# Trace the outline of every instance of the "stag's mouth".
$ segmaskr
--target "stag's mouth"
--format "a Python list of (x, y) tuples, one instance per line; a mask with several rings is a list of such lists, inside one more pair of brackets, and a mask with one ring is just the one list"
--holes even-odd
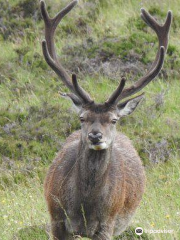
[(89, 148), (97, 151), (107, 149), (108, 147), (107, 143), (105, 142), (99, 142), (97, 143), (89, 144)]

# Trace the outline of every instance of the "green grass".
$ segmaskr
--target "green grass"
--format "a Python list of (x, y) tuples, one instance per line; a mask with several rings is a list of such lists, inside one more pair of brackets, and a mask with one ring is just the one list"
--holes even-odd
[[(22, 183), (20, 184), (14, 184), (12, 188), (7, 191), (1, 191), (1, 200), (0, 200), (2, 208), (1, 209), (1, 219), (0, 221), (1, 239), (11, 239), (16, 236), (18, 240), (19, 239), (48, 239), (41, 236), (45, 235), (43, 230), (42, 232), (39, 228), (42, 225), (46, 225), (48, 221), (48, 217), (43, 196), (42, 190), (43, 188), (41, 183), (38, 178), (39, 177), (34, 177), (32, 181), (30, 178), (27, 184)], [(19, 238), (23, 229), (27, 229), (27, 232), (32, 233), (24, 237)], [(36, 227), (40, 234), (39, 238), (36, 238), (33, 231), (33, 227)], [(25, 230), (23, 234), (25, 235)]]
[(180, 225), (179, 221), (180, 213), (180, 202), (178, 198), (177, 199), (178, 194), (178, 190), (180, 173), (180, 162), (179, 164), (180, 158), (177, 156), (171, 158), (171, 161), (166, 164), (162, 164), (151, 166), (146, 170), (147, 180), (146, 192), (143, 199), (142, 203), (138, 211), (134, 221), (134, 226), (140, 226), (144, 229), (149, 230), (156, 230), (160, 229), (173, 230), (173, 234), (152, 234), (155, 239), (179, 239), (180, 235)]
[[(179, 192), (180, 166), (179, 157), (174, 156), (169, 163), (146, 167), (147, 182), (146, 191), (139, 209), (131, 224), (131, 229), (138, 227), (141, 227), (145, 230), (155, 230), (160, 229), (173, 230), (173, 234), (158, 234), (152, 235), (153, 239), (179, 239), (180, 235), (180, 225), (179, 221), (180, 213), (180, 199), (178, 198)], [(14, 239), (47, 239), (46, 234), (46, 226), (49, 222), (48, 214), (45, 205), (43, 194), (43, 187), (41, 181), (37, 176), (32, 179), (29, 179), (28, 183), (15, 184), (11, 187), (7, 188), (6, 191), (0, 191), (0, 202), (1, 206), (0, 213), (2, 217), (0, 220), (0, 225), (1, 239), (12, 239), (12, 236), (17, 237)]]
[[(119, 58), (125, 63), (131, 60), (132, 53), (138, 56), (138, 61), (143, 63), (145, 68), (154, 59), (157, 48), (156, 36), (141, 20), (139, 15), (141, 6), (146, 8), (161, 21), (165, 19), (167, 10), (172, 9), (174, 17), (170, 37), (170, 42), (164, 67), (164, 73), (144, 89), (146, 97), (137, 111), (128, 118), (123, 118), (117, 129), (126, 134), (133, 142), (146, 167), (147, 183), (145, 195), (129, 230), (120, 237), (127, 240), (140, 238), (134, 234), (134, 229), (139, 226), (145, 229), (172, 229), (174, 234), (143, 234), (141, 239), (180, 239), (180, 226), (179, 222), (180, 214), (179, 183), (180, 175), (180, 86), (179, 81), (180, 75), (180, 20), (178, 7), (180, 0), (155, 1), (91, 0), (80, 0), (77, 8), (62, 21), (61, 27), (58, 28), (56, 36), (57, 49), (64, 65), (71, 70), (72, 66), (88, 59), (92, 59), (104, 55), (107, 59)], [(46, 172), (55, 155), (61, 148), (67, 136), (80, 127), (79, 121), (70, 104), (67, 100), (60, 98), (58, 91), (68, 91), (47, 65), (42, 55), (41, 42), (44, 26), (39, 13), (38, 1), (30, 0), (0, 1), (0, 14), (4, 20), (0, 29), (0, 168), (0, 239), (5, 240), (16, 239), (20, 240), (43, 239), (48, 239), (47, 231), (49, 219), (43, 195), (43, 183)], [(115, 80), (96, 72), (91, 75), (80, 70), (77, 75), (81, 84), (97, 102), (103, 102), (117, 86), (120, 80), (120, 76)], [(70, 1), (52, 1), (48, 0), (47, 4), (52, 14), (56, 12)], [(132, 76), (127, 74), (128, 84), (137, 79), (140, 74)], [(155, 43), (153, 49), (151, 43)]]

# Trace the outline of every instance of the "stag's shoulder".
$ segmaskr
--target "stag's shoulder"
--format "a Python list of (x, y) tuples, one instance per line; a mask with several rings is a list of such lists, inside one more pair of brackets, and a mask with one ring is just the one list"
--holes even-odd
[(115, 156), (116, 162), (120, 162), (123, 166), (126, 177), (132, 184), (133, 186), (133, 182), (139, 184), (139, 181), (143, 183), (145, 178), (143, 164), (136, 150), (133, 145), (131, 140), (128, 137), (121, 133), (118, 133), (116, 137), (115, 150)]
[(68, 136), (61, 150), (58, 154), (56, 158), (55, 157), (55, 162), (56, 162), (62, 159), (63, 158), (68, 159), (66, 158), (74, 159), (74, 156), (76, 156), (77, 152), (80, 139), (80, 134), (82, 133), (79, 131), (81, 130), (73, 132), (69, 137)]
[(115, 140), (115, 151), (118, 153), (116, 154), (120, 156), (127, 162), (141, 162), (138, 154), (133, 145), (132, 141), (125, 135), (121, 133), (117, 132), (117, 134)]
[(65, 142), (64, 146), (69, 145), (70, 145), (74, 142), (80, 141), (81, 131), (82, 130), (79, 130), (74, 132), (69, 136), (68, 136)]
[(49, 184), (50, 180), (51, 179), (55, 178), (61, 180), (62, 177), (63, 179), (63, 176), (68, 174), (68, 173), (73, 167), (76, 161), (78, 149), (78, 145), (80, 140), (80, 131), (75, 131), (77, 132), (72, 133), (66, 140), (61, 150), (60, 150), (55, 158), (52, 163), (50, 167), (46, 178), (45, 185)]
[(132, 141), (125, 135), (123, 133), (119, 132), (117, 132), (115, 139), (115, 145), (117, 148), (122, 147), (127, 147), (125, 148), (129, 147), (132, 147), (134, 149)]
[(51, 173), (58, 169), (67, 169), (71, 168), (74, 164), (76, 160), (77, 157), (78, 147), (80, 139), (80, 131), (76, 131), (70, 135), (66, 140), (62, 148), (57, 154), (53, 161), (49, 170), (50, 174)]

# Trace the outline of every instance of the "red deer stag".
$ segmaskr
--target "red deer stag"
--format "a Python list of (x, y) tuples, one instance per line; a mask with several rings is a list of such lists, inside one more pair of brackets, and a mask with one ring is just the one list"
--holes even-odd
[(67, 13), (77, 4), (78, 0), (74, 0), (53, 18), (48, 15), (44, 1), (41, 1), (41, 10), (45, 25), (45, 39), (42, 43), (43, 54), (47, 63), (56, 73), (71, 92), (62, 96), (70, 98), (78, 111), (79, 117), (81, 124), (81, 130), (73, 133), (67, 140), (63, 148), (53, 162), (48, 172), (45, 182), (45, 196), (50, 214), (51, 218), (51, 227), (53, 239), (70, 240), (78, 236), (88, 237), (94, 240), (110, 240), (114, 236), (121, 234), (128, 226), (142, 198), (145, 184), (145, 176), (143, 167), (140, 159), (130, 140), (124, 135), (116, 131), (116, 123), (122, 117), (131, 114), (135, 109), (143, 98), (143, 94), (121, 102), (120, 101), (138, 92), (157, 76), (163, 66), (164, 58), (167, 49), (168, 41), (168, 35), (171, 23), (172, 15), (169, 10), (166, 21), (163, 26), (159, 25), (155, 19), (147, 12), (141, 8), (141, 18), (156, 32), (159, 42), (159, 47), (155, 60), (147, 73), (130, 87), (125, 88), (125, 79), (123, 78), (117, 88), (105, 103), (101, 104), (95, 103), (86, 91), (80, 87), (75, 74), (70, 77), (58, 60), (55, 49), (54, 40), (54, 34), (58, 24)]

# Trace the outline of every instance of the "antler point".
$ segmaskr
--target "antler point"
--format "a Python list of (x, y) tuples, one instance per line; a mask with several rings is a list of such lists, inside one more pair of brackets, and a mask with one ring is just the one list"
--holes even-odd
[(72, 75), (72, 79), (73, 85), (77, 85), (77, 79), (76, 74), (73, 73)]
[(42, 42), (42, 46), (46, 48), (47, 47), (47, 43), (45, 39), (43, 39)]
[(167, 18), (171, 19), (170, 20), (171, 22), (172, 18), (172, 14), (173, 16), (172, 11), (173, 10), (169, 10), (167, 14)]
[(73, 72), (72, 77), (75, 78), (76, 76), (75, 72), (74, 74)]
[(139, 10), (143, 13), (147, 11), (143, 8), (142, 8)]
[(41, 6), (45, 6), (45, 1), (43, 0), (41, 0), (40, 3)]

